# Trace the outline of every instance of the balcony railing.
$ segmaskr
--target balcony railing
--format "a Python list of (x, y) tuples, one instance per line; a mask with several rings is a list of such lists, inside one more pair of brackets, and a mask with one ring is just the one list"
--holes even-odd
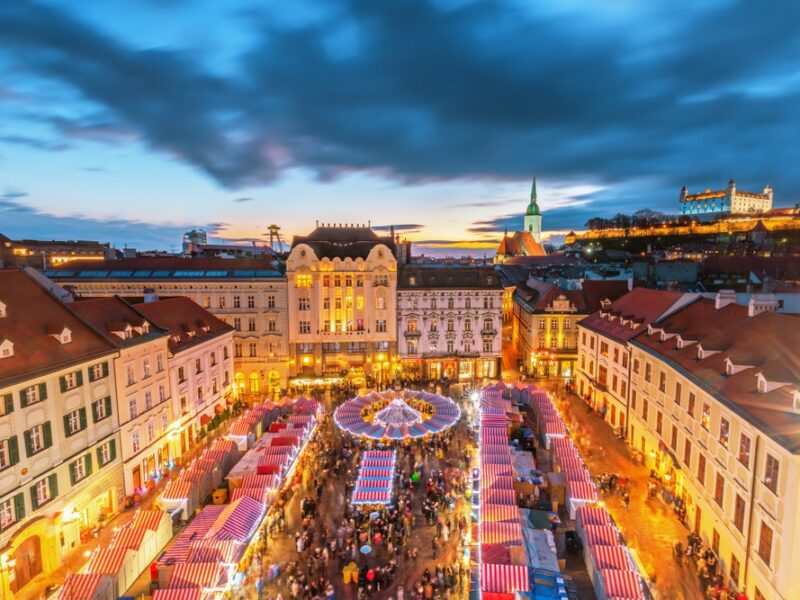
[(482, 329), (481, 331), (481, 335), (484, 336), (493, 336), (497, 335), (497, 330), (495, 329)]
[(408, 330), (404, 332), (404, 336), (407, 338), (417, 338), (421, 337), (421, 331), (417, 330)]

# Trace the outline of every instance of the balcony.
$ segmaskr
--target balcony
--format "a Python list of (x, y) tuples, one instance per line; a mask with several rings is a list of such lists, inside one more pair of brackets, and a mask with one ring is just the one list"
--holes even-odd
[(480, 333), (481, 333), (481, 336), (496, 336), (497, 334), (497, 330), (495, 329), (482, 329)]
[(417, 330), (408, 330), (404, 332), (404, 334), (405, 338), (409, 339), (413, 338), (417, 338), (421, 337), (421, 331)]

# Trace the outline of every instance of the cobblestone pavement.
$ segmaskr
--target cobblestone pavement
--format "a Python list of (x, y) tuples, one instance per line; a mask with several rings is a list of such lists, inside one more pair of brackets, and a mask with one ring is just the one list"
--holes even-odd
[[(628, 545), (638, 556), (651, 582), (651, 590), (657, 599), (670, 600), (691, 600), (704, 598), (698, 577), (691, 567), (678, 564), (673, 558), (672, 551), (676, 539), (685, 544), (689, 529), (680, 523), (670, 507), (659, 499), (648, 499), (647, 488), (649, 472), (645, 467), (635, 464), (624, 441), (617, 439), (612, 429), (597, 416), (591, 413), (584, 401), (576, 395), (555, 391), (561, 413), (593, 476), (597, 478), (605, 472), (614, 473), (626, 477), (631, 481), (630, 508), (626, 511), (619, 495), (613, 495), (605, 500), (607, 507), (620, 529)], [(546, 386), (552, 389), (556, 386), (548, 382)]]

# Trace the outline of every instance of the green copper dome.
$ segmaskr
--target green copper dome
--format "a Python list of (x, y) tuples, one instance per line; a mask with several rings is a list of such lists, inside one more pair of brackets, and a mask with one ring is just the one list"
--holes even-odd
[(530, 197), (530, 202), (527, 208), (525, 215), (528, 216), (535, 216), (540, 215), (540, 211), (537, 202), (536, 179), (534, 175), (533, 179)]

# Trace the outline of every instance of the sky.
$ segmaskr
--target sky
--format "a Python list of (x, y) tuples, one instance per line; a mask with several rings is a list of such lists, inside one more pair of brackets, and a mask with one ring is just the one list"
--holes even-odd
[(263, 241), (268, 224), (277, 223), (286, 239), (308, 233), (317, 221), (391, 226), (414, 241), (416, 252), (491, 254), (504, 230), (521, 229), (532, 177), (536, 175), (545, 237), (557, 243), (569, 229), (580, 230), (589, 218), (648, 208), (675, 214), (682, 184), (691, 191), (723, 187), (733, 177), (740, 189), (756, 191), (771, 183), (779, 207), (800, 202), (800, 26), (800, 3), (786, 0), (768, 4), (742, 1), (524, 0), (312, 0), (267, 3), (262, 0), (111, 0), (93, 2), (8, 0), (0, 4), (0, 232), (12, 238), (92, 239), (140, 249), (178, 249), (184, 231), (202, 226), (217, 240)]

